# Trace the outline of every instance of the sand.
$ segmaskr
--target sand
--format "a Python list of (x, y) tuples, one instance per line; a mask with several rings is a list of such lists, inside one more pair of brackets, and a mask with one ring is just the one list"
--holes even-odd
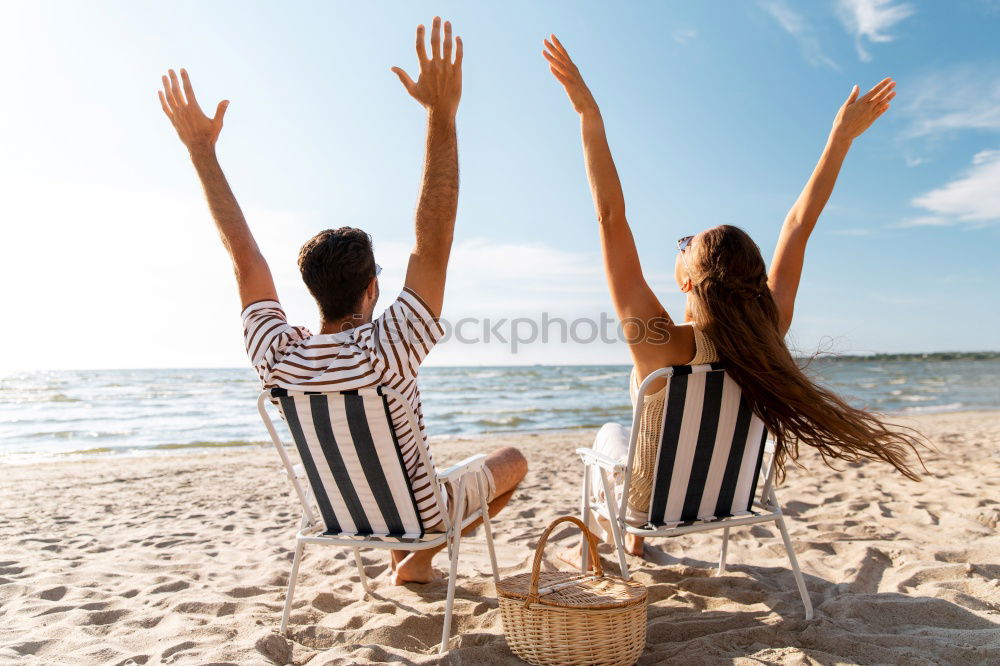
[[(373, 578), (374, 598), (365, 598), (350, 553), (332, 548), (307, 548), (288, 641), (276, 634), (299, 513), (273, 449), (263, 447), (187, 456), (101, 459), (4, 468), (0, 492), (0, 664), (262, 664), (439, 663), (435, 652), (444, 603), (444, 583), (396, 588), (387, 580), (388, 556), (372, 550), (363, 556), (367, 574)], [(779, 494), (816, 611), (816, 619), (806, 622), (777, 532), (770, 527), (734, 528), (727, 574), (713, 576), (720, 538), (712, 533), (649, 543), (649, 561), (629, 558), (636, 578), (650, 588), (648, 646), (640, 662), (827, 664), (850, 663), (1000, 663), (1000, 412), (925, 415), (916, 422), (938, 448), (926, 457), (931, 473), (922, 484), (911, 483), (876, 463), (832, 472), (807, 455), (807, 470), (792, 469)], [(576, 511), (580, 467), (570, 452), (592, 440), (593, 431), (434, 442), (441, 463), (507, 443), (522, 447), (532, 468), (509, 508), (494, 523), (503, 576), (526, 570), (539, 532), (553, 518)], [(459, 578), (452, 649), (444, 664), (518, 663), (504, 641), (480, 533), (462, 543), (464, 574)], [(559, 531), (544, 565), (557, 568), (556, 550), (574, 541), (569, 528)], [(606, 550), (607, 569), (617, 569)]]

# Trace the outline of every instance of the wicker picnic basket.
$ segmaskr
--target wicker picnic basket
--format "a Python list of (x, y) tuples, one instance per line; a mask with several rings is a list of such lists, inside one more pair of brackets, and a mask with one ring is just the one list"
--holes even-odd
[[(505, 637), (512, 651), (524, 660), (537, 665), (588, 665), (593, 664), (632, 666), (645, 648), (647, 591), (640, 583), (604, 574), (594, 537), (580, 519), (566, 515), (553, 521), (540, 537), (530, 573), (519, 574), (502, 580), (496, 585)], [(540, 572), (543, 549), (552, 530), (562, 522), (572, 522), (580, 528), (588, 541), (592, 574), (556, 571)]]

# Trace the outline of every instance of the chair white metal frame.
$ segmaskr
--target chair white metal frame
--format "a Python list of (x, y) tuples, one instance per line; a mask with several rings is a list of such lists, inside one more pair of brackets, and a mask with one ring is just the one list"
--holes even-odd
[[(486, 543), (490, 558), (494, 580), (499, 582), (499, 573), (493, 543), (487, 501), (487, 487), (483, 471), (486, 456), (481, 454), (472, 456), (446, 469), (433, 468), (416, 418), (407, 400), (398, 392), (387, 386), (340, 393), (295, 392), (282, 389), (265, 390), (258, 397), (258, 410), (279, 455), (302, 507), (302, 518), (296, 537), (296, 545), (280, 627), (282, 635), (286, 632), (303, 551), (307, 543), (351, 548), (365, 593), (371, 593), (360, 554), (360, 548), (418, 551), (447, 544), (449, 559), (448, 586), (439, 654), (446, 653), (450, 634), (459, 552), (463, 529), (482, 517)], [(355, 533), (331, 532), (327, 529), (319, 503), (327, 494), (314, 488), (316, 477), (311, 479), (304, 465), (297, 465), (292, 462), (265, 406), (287, 396), (328, 396), (358, 395), (370, 399), (377, 396), (385, 406), (384, 415), (390, 431), (394, 432), (386, 400), (392, 397), (405, 411), (406, 419), (415, 436), (420, 463), (432, 478), (434, 499), (442, 517), (443, 532), (424, 532), (422, 524), (419, 536), (361, 535)], [(465, 518), (465, 483), (478, 483), (481, 506)], [(449, 514), (444, 496), (446, 482), (452, 486), (453, 505)], [(301, 432), (291, 428), (296, 447), (309, 446), (306, 442), (297, 441), (302, 437)], [(410, 485), (402, 459), (398, 457), (403, 476)], [(303, 463), (302, 448), (297, 448)], [(393, 433), (393, 446), (398, 449)]]
[[(622, 576), (628, 580), (630, 576), (624, 550), (624, 534), (632, 534), (639, 537), (670, 537), (719, 529), (723, 530), (718, 576), (725, 573), (730, 528), (774, 521), (780, 532), (805, 611), (805, 619), (812, 620), (813, 609), (773, 486), (775, 465), (773, 443), (763, 444), (767, 434), (756, 414), (744, 420), (746, 432), (756, 433), (747, 422), (753, 422), (761, 434), (754, 452), (752, 443), (744, 454), (747, 458), (756, 457), (756, 464), (750, 459), (739, 472), (747, 500), (744, 510), (721, 516), (705, 515), (655, 524), (655, 513), (663, 517), (663, 501), (678, 465), (692, 465), (693, 448), (688, 446), (688, 463), (682, 463), (682, 454), (672, 453), (675, 464), (669, 471), (658, 468), (650, 501), (650, 522), (640, 525), (627, 519), (629, 492), (645, 396), (650, 385), (658, 379), (667, 379), (666, 402), (676, 395), (670, 391), (670, 383), (675, 376), (720, 373), (719, 380), (724, 375), (730, 399), (740, 400), (739, 389), (725, 373), (722, 363), (702, 366), (682, 366), (662, 368), (650, 374), (642, 383), (637, 393), (626, 462), (620, 462), (593, 449), (581, 448), (576, 449), (584, 464), (581, 510), (583, 520), (587, 525), (593, 511), (609, 521)], [(712, 448), (727, 435), (716, 436), (714, 431), (704, 438), (695, 430), (703, 460), (711, 460), (711, 465), (725, 465), (723, 457), (713, 455)], [(664, 428), (672, 416), (677, 417), (672, 430), (675, 436), (681, 431), (680, 416), (689, 412), (684, 404), (673, 410), (664, 404)], [(715, 506), (718, 495), (726, 484), (710, 489), (696, 503), (702, 506)], [(603, 494), (592, 492), (592, 469), (597, 472)], [(623, 479), (620, 498), (616, 498), (612, 477), (616, 475)], [(586, 572), (588, 545), (585, 539), (582, 544), (582, 571)], [(698, 480), (703, 486), (694, 488), (695, 493), (702, 492), (708, 469), (702, 461), (703, 476)], [(753, 493), (762, 474), (764, 478), (759, 495), (754, 499)], [(658, 511), (654, 511), (654, 500), (658, 488), (661, 499)], [(766, 452), (771, 458), (766, 465), (761, 465)], [(712, 401), (712, 409), (719, 405), (721, 396)], [(723, 383), (716, 381), (720, 394)], [(735, 478), (729, 477), (730, 485), (735, 485)], [(664, 460), (658, 450), (656, 460)], [(661, 431), (661, 450), (665, 438)], [(705, 390), (704, 396), (708, 397), (711, 391)], [(695, 399), (702, 399), (700, 391)], [(718, 482), (718, 471), (713, 474)]]

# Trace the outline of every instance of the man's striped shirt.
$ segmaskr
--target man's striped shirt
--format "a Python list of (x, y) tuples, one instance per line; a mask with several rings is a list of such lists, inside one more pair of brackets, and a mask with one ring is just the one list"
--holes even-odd
[(389, 398), (390, 412), (422, 522), (426, 526), (433, 526), (442, 520), (433, 495), (432, 478), (420, 463), (415, 438), (419, 436), (426, 446), (426, 434), (417, 379), (420, 363), (445, 333), (422, 299), (412, 290), (405, 288), (397, 300), (372, 322), (340, 333), (314, 335), (305, 327), (288, 325), (282, 306), (276, 301), (260, 301), (247, 306), (242, 313), (246, 349), (251, 361), (266, 388), (283, 388), (293, 390), (342, 391), (381, 386), (393, 388), (406, 398), (417, 417), (420, 433), (412, 432), (403, 409), (393, 397)]

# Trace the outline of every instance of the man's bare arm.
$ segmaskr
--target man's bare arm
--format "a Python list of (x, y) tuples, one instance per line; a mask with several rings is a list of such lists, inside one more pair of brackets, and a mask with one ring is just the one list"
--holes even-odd
[(417, 28), (417, 54), (421, 70), (416, 83), (399, 67), (392, 68), (408, 92), (428, 110), (427, 137), (422, 184), (416, 211), (416, 242), (410, 258), (404, 285), (422, 297), (436, 317), (442, 310), (447, 268), (453, 239), (459, 188), (457, 140), (455, 118), (461, 95), (461, 68), (463, 49), (461, 37), (454, 40), (454, 62), (452, 58), (453, 45), (451, 24), (445, 21), (443, 45), (441, 38), (441, 18), (434, 17), (431, 34), (431, 57), (427, 56), (424, 40), (424, 25)]
[(215, 146), (229, 101), (221, 101), (214, 118), (208, 118), (200, 109), (186, 71), (182, 69), (183, 90), (173, 69), (162, 79), (164, 88), (159, 94), (162, 107), (188, 151), (203, 186), (207, 201), (218, 231), (233, 263), (243, 307), (260, 300), (276, 300), (277, 296), (269, 268), (259, 249), (218, 161)]

